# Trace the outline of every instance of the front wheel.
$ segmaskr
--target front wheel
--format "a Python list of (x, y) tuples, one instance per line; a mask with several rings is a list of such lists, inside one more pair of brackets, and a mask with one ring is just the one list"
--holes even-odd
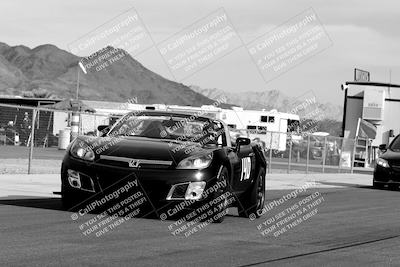
[(62, 205), (62, 208), (65, 210), (69, 210), (73, 211), (73, 209), (72, 209), (76, 204), (72, 195), (68, 193), (62, 193), (61, 201)]
[(254, 218), (258, 218), (260, 215), (265, 203), (265, 191), (266, 187), (265, 176), (266, 175), (265, 168), (260, 168), (259, 172), (251, 189), (248, 194), (245, 195), (241, 200), (238, 206), (239, 214), (240, 217)]
[(227, 210), (229, 205), (228, 204), (228, 195), (227, 193), (229, 192), (228, 187), (228, 178), (229, 174), (227, 169), (228, 168), (224, 167), (223, 168), (220, 175), (218, 179), (218, 182), (220, 182), (225, 185), (218, 188), (213, 197), (219, 200), (217, 204), (212, 209), (216, 208), (217, 212), (213, 214), (212, 222), (215, 223), (221, 223), (224, 221)]
[(61, 190), (61, 198), (62, 208), (65, 210), (71, 211), (75, 211), (77, 210), (84, 199), (84, 198), (77, 193), (73, 193), (68, 190), (66, 190), (64, 186), (63, 186)]
[(397, 184), (389, 184), (388, 188), (390, 189), (388, 190), (397, 191), (399, 189), (399, 185)]
[(373, 188), (379, 189), (383, 189), (384, 188), (384, 184), (382, 183), (378, 183), (374, 181), (373, 182)]

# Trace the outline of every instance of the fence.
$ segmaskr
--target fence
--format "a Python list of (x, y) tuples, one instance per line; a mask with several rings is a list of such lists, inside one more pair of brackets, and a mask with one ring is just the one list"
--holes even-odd
[[(64, 136), (69, 139), (69, 134), (72, 118), (72, 111), (64, 111), (47, 109), (42, 107), (34, 107), (0, 104), (0, 173), (59, 173), (62, 159), (66, 151), (58, 149), (60, 139)], [(96, 130), (98, 125), (109, 123), (109, 116), (100, 114), (79, 113), (80, 117), (79, 134), (90, 135), (96, 135)]]
[[(66, 150), (59, 150), (58, 147), (63, 131), (68, 131), (71, 122), (72, 112), (68, 111), (51, 110), (43, 108), (0, 104), (0, 173), (59, 173), (61, 162)], [(309, 134), (298, 135), (294, 134), (277, 132), (265, 132), (259, 133), (248, 130), (235, 130), (245, 135), (254, 141), (258, 142), (263, 146), (268, 163), (268, 173), (277, 172), (288, 173), (295, 172), (306, 173), (349, 172), (365, 170), (365, 168), (361, 168), (373, 163), (370, 159), (374, 158), (374, 151), (369, 150), (368, 140), (362, 139), (350, 139), (328, 136), (317, 136)], [(79, 133), (86, 135), (96, 135), (97, 125), (109, 124), (110, 120), (109, 116), (100, 114), (80, 113)]]
[(347, 173), (371, 171), (371, 168), (365, 168), (374, 165), (376, 149), (370, 149), (370, 144), (368, 140), (362, 138), (350, 139), (340, 137), (326, 136), (320, 136), (308, 133), (301, 133), (303, 134), (275, 132), (268, 131), (262, 134), (247, 130), (234, 130), (260, 144), (264, 149), (268, 164), (268, 173), (289, 173), (293, 172), (300, 173)]

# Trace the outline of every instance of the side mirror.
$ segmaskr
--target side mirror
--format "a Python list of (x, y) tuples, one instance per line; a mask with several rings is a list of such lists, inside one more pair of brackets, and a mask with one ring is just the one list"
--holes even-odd
[(251, 140), (249, 138), (239, 137), (236, 140), (236, 152), (239, 153), (240, 153), (241, 150), (241, 146), (249, 145), (251, 142)]
[(236, 146), (238, 147), (244, 145), (248, 145), (252, 142), (251, 141), (249, 138), (239, 137), (236, 140)]
[(97, 128), (97, 129), (100, 134), (100, 136), (102, 136), (108, 131), (109, 127), (108, 125), (99, 125)]
[(383, 144), (379, 145), (379, 150), (384, 151), (388, 150), (387, 149), (387, 148), (386, 144)]

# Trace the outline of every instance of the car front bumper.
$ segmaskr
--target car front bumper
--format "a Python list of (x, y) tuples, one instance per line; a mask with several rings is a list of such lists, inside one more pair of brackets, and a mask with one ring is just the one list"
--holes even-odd
[(397, 171), (390, 167), (385, 168), (379, 165), (377, 165), (374, 170), (373, 177), (373, 182), (375, 183), (388, 184), (400, 184), (400, 172)]
[[(109, 195), (120, 188), (133, 181), (137, 181), (137, 188), (146, 198), (153, 209), (178, 210), (181, 206), (185, 209), (194, 209), (200, 206), (203, 199), (197, 200), (184, 200), (185, 190), (180, 190), (171, 200), (171, 189), (174, 185), (181, 184), (187, 184), (191, 182), (200, 182), (202, 181), (206, 183), (204, 191), (208, 190), (218, 182), (217, 178), (219, 167), (211, 167), (201, 170), (180, 170), (167, 168), (161, 169), (151, 169), (131, 168), (104, 164), (97, 162), (91, 163), (71, 157), (68, 154), (63, 161), (61, 173), (62, 187), (62, 192), (66, 192), (78, 195), (85, 199), (101, 198), (103, 196)], [(78, 173), (79, 179), (75, 179)], [(131, 191), (130, 194), (135, 194)]]

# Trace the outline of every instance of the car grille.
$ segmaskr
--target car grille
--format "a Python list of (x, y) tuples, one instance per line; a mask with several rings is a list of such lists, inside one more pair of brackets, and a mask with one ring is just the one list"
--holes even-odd
[(154, 204), (160, 200), (165, 200), (171, 185), (165, 183), (165, 181), (155, 181), (147, 178), (150, 177), (143, 177), (140, 173), (132, 172), (128, 172), (128, 169), (125, 170), (121, 169), (110, 169), (104, 168), (102, 171), (97, 173), (97, 180), (99, 184), (102, 191), (112, 192), (118, 188), (123, 186), (129, 182), (137, 179), (139, 183), (139, 191), (143, 192), (147, 199), (151, 201)]
[(400, 173), (400, 163), (392, 163), (391, 166), (393, 171), (399, 173)]
[(168, 169), (172, 165), (172, 161), (159, 160), (137, 159), (130, 158), (124, 157), (111, 156), (105, 155), (101, 155), (99, 160), (98, 163), (112, 166), (121, 167), (140, 169)]

